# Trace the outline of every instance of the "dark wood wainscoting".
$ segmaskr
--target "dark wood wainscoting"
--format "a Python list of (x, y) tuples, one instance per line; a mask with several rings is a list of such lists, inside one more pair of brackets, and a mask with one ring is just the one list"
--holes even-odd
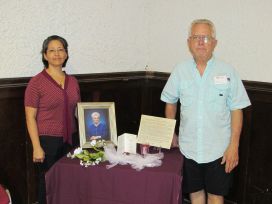
[[(226, 199), (226, 203), (261, 204), (265, 204), (272, 203), (272, 139), (272, 84), (267, 83), (244, 81), (247, 90), (252, 103), (252, 106), (244, 110), (244, 125), (241, 138), (240, 149), (240, 165), (235, 170), (233, 186), (229, 195)], [(1, 108), (0, 117), (0, 182), (6, 185), (11, 192), (13, 203), (20, 204), (30, 204), (36, 202), (37, 176), (37, 171), (36, 167), (32, 162), (32, 150), (30, 141), (26, 130), (23, 99), (24, 99), (24, 91), (29, 78), (20, 78), (18, 79), (0, 79), (0, 104)], [(128, 72), (126, 73), (113, 73), (93, 74), (75, 75), (79, 80), (82, 98), (83, 102), (115, 102), (117, 131), (119, 135), (125, 132), (137, 134), (141, 114), (145, 114), (164, 117), (164, 103), (160, 101), (160, 94), (169, 76), (169, 73), (152, 72)]]
[(272, 203), (272, 85), (267, 83), (253, 82), (244, 81), (245, 85), (249, 94), (252, 103), (251, 120), (251, 125), (248, 127), (250, 132), (248, 142), (248, 152), (245, 159), (247, 159), (246, 178), (245, 201), (244, 203), (249, 204), (265, 204)]

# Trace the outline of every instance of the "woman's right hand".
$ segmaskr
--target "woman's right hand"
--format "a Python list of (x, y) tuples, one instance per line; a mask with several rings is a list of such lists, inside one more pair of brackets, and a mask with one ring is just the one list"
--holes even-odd
[(45, 154), (42, 148), (40, 147), (36, 148), (33, 150), (33, 162), (38, 162), (42, 163), (43, 162), (45, 158)]

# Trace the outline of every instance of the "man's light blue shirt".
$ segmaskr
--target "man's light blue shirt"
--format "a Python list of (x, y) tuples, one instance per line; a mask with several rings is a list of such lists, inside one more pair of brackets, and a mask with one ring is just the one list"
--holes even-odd
[(241, 80), (236, 72), (230, 65), (218, 60), (213, 57), (208, 61), (207, 66), (202, 76), (200, 74), (193, 59), (177, 65), (171, 74), (161, 94), (161, 100), (167, 103), (173, 104), (180, 100), (180, 116), (179, 141), (180, 149), (186, 158), (192, 159), (198, 163), (207, 163), (215, 160), (223, 156), (224, 152), (229, 144), (231, 135), (231, 111), (244, 108), (250, 105), (249, 99)]

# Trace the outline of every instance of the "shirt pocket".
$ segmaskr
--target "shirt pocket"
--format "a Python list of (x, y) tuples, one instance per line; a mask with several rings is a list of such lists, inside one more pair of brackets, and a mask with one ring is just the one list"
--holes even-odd
[(217, 112), (221, 112), (226, 111), (227, 105), (227, 100), (229, 92), (230, 87), (228, 83), (226, 84), (213, 84), (211, 87), (207, 99), (208, 97), (208, 102), (210, 109), (215, 111)]
[(193, 96), (194, 90), (193, 81), (188, 81), (190, 80), (186, 81), (185, 80), (181, 82), (180, 83), (180, 102), (182, 107), (188, 107), (192, 104), (193, 100)]

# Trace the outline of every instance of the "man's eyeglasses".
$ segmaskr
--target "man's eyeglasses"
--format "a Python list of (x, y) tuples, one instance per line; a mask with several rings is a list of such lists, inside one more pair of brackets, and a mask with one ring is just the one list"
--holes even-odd
[(190, 37), (194, 42), (200, 42), (201, 41), (205, 43), (206, 44), (211, 42), (214, 38), (210, 36), (202, 35), (194, 35)]

